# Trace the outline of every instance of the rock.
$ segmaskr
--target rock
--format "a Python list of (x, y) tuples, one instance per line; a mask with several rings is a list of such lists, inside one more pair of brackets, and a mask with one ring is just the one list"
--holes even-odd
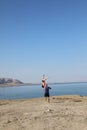
[(16, 79), (8, 78), (0, 78), (0, 84), (22, 84), (24, 83)]

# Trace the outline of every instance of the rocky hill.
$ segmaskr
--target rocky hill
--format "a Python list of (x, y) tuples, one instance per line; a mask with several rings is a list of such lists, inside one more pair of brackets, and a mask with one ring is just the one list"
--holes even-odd
[(24, 83), (16, 79), (8, 78), (0, 78), (0, 84), (8, 84), (6, 85), (11, 84), (15, 85), (22, 84)]

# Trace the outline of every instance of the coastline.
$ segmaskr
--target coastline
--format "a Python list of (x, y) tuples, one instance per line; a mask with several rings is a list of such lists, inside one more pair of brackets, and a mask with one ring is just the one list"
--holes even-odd
[(0, 100), (0, 129), (3, 130), (42, 130), (81, 130), (86, 130), (87, 128), (87, 96), (71, 95), (63, 95), (61, 96), (53, 96), (49, 98), (51, 98), (51, 102), (49, 103), (44, 100), (44, 98), (22, 99), (20, 100)]
[(25, 86), (34, 85), (30, 83), (24, 83), (22, 84), (0, 84), (0, 87), (7, 87), (20, 86)]

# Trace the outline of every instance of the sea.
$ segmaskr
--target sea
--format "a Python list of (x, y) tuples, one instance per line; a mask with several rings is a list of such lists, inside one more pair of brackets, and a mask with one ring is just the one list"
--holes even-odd
[[(44, 97), (44, 93), (42, 88), (41, 85), (31, 85), (27, 86), (14, 86), (2, 87), (1, 85), (0, 90), (0, 100), (5, 100), (3, 99), (9, 100), (13, 100), (24, 99), (35, 98)], [(51, 86), (50, 92), (50, 96), (54, 96), (65, 95), (74, 95), (87, 96), (87, 83), (61, 83), (59, 84), (49, 84), (50, 88)]]

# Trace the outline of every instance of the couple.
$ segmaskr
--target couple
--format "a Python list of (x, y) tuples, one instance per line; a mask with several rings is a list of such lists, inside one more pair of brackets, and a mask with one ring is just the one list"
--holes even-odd
[(49, 79), (44, 76), (46, 75), (43, 75), (42, 78), (42, 87), (44, 92), (44, 96), (46, 99), (46, 101), (50, 102), (50, 98), (49, 89), (51, 89), (46, 82), (47, 79)]

